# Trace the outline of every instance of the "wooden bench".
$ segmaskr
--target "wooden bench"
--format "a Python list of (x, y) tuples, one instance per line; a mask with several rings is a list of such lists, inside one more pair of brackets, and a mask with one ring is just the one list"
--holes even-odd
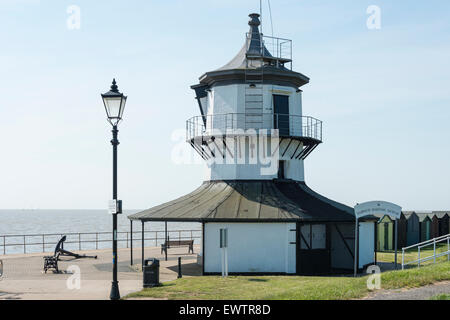
[(194, 253), (193, 244), (194, 246), (194, 240), (171, 240), (167, 241), (165, 242), (167, 243), (161, 244), (161, 253), (162, 255), (165, 251), (167, 255), (167, 249), (178, 247), (188, 247), (188, 253)]

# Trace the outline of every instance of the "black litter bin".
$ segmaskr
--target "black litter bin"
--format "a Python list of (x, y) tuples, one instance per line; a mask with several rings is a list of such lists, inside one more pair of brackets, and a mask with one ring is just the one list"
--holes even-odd
[(159, 273), (160, 261), (157, 259), (151, 258), (153, 259), (147, 259), (144, 261), (143, 272), (143, 287), (145, 288), (149, 288), (159, 286)]

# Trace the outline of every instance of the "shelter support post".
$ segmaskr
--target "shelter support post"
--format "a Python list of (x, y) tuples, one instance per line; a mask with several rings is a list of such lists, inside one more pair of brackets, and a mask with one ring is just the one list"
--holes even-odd
[(133, 220), (130, 220), (130, 260), (131, 260), (130, 264), (132, 267), (133, 263)]
[(142, 221), (142, 229), (141, 233), (142, 231), (141, 240), (141, 263), (142, 269), (143, 271), (144, 261), (144, 244), (145, 238), (144, 233), (145, 235), (144, 228), (144, 221)]
[(167, 248), (168, 240), (168, 224), (166, 220), (165, 225), (165, 245), (164, 243), (165, 249), (165, 261), (168, 261), (168, 246)]
[(202, 255), (202, 275), (205, 275), (205, 222), (202, 222)]
[(359, 233), (359, 223), (358, 218), (356, 218), (355, 229), (355, 244), (354, 263), (354, 275), (356, 278), (358, 271), (358, 251)]
[(375, 222), (374, 225), (374, 250), (375, 260), (375, 264), (376, 266), (378, 262), (377, 259), (377, 250), (378, 234), (378, 227), (377, 229), (378, 223)]
[(395, 219), (395, 268), (397, 271), (398, 267), (397, 263), (398, 257), (398, 219)]

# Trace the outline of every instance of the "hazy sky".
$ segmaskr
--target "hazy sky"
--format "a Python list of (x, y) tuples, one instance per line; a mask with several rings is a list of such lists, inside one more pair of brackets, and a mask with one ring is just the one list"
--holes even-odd
[[(157, 0), (0, 0), (0, 143), (0, 208), (102, 208), (111, 197), (111, 165), (112, 158), (110, 125), (106, 122), (100, 94), (108, 90), (112, 77), (117, 77), (119, 88), (129, 96), (125, 119), (120, 128), (119, 167), (119, 194), (126, 208), (147, 208), (188, 193), (201, 184), (204, 168), (201, 164), (181, 165), (172, 162), (171, 154), (176, 142), (171, 139), (174, 132), (183, 132), (186, 119), (199, 114), (190, 85), (195, 84), (202, 73), (225, 65), (243, 45), (249, 13), (259, 10), (259, 0)], [(368, 1), (271, 0), (275, 35), (294, 40), (294, 69), (310, 77), (312, 82), (304, 87), (304, 113), (324, 120), (324, 141), (306, 161), (306, 179), (309, 186), (323, 195), (352, 206), (359, 202), (371, 200), (386, 200), (400, 204), (406, 209), (450, 210), (450, 1), (372, 0)], [(366, 25), (368, 5), (381, 7), (381, 30), (369, 30)], [(67, 28), (68, 9), (72, 5), (80, 6), (81, 12), (80, 30)], [(265, 32), (270, 29), (265, 15)]]

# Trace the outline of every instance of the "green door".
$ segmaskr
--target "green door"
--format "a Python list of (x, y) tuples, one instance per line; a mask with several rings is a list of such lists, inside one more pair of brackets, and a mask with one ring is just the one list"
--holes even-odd
[(384, 223), (384, 251), (388, 251), (390, 250), (389, 245), (389, 223)]

